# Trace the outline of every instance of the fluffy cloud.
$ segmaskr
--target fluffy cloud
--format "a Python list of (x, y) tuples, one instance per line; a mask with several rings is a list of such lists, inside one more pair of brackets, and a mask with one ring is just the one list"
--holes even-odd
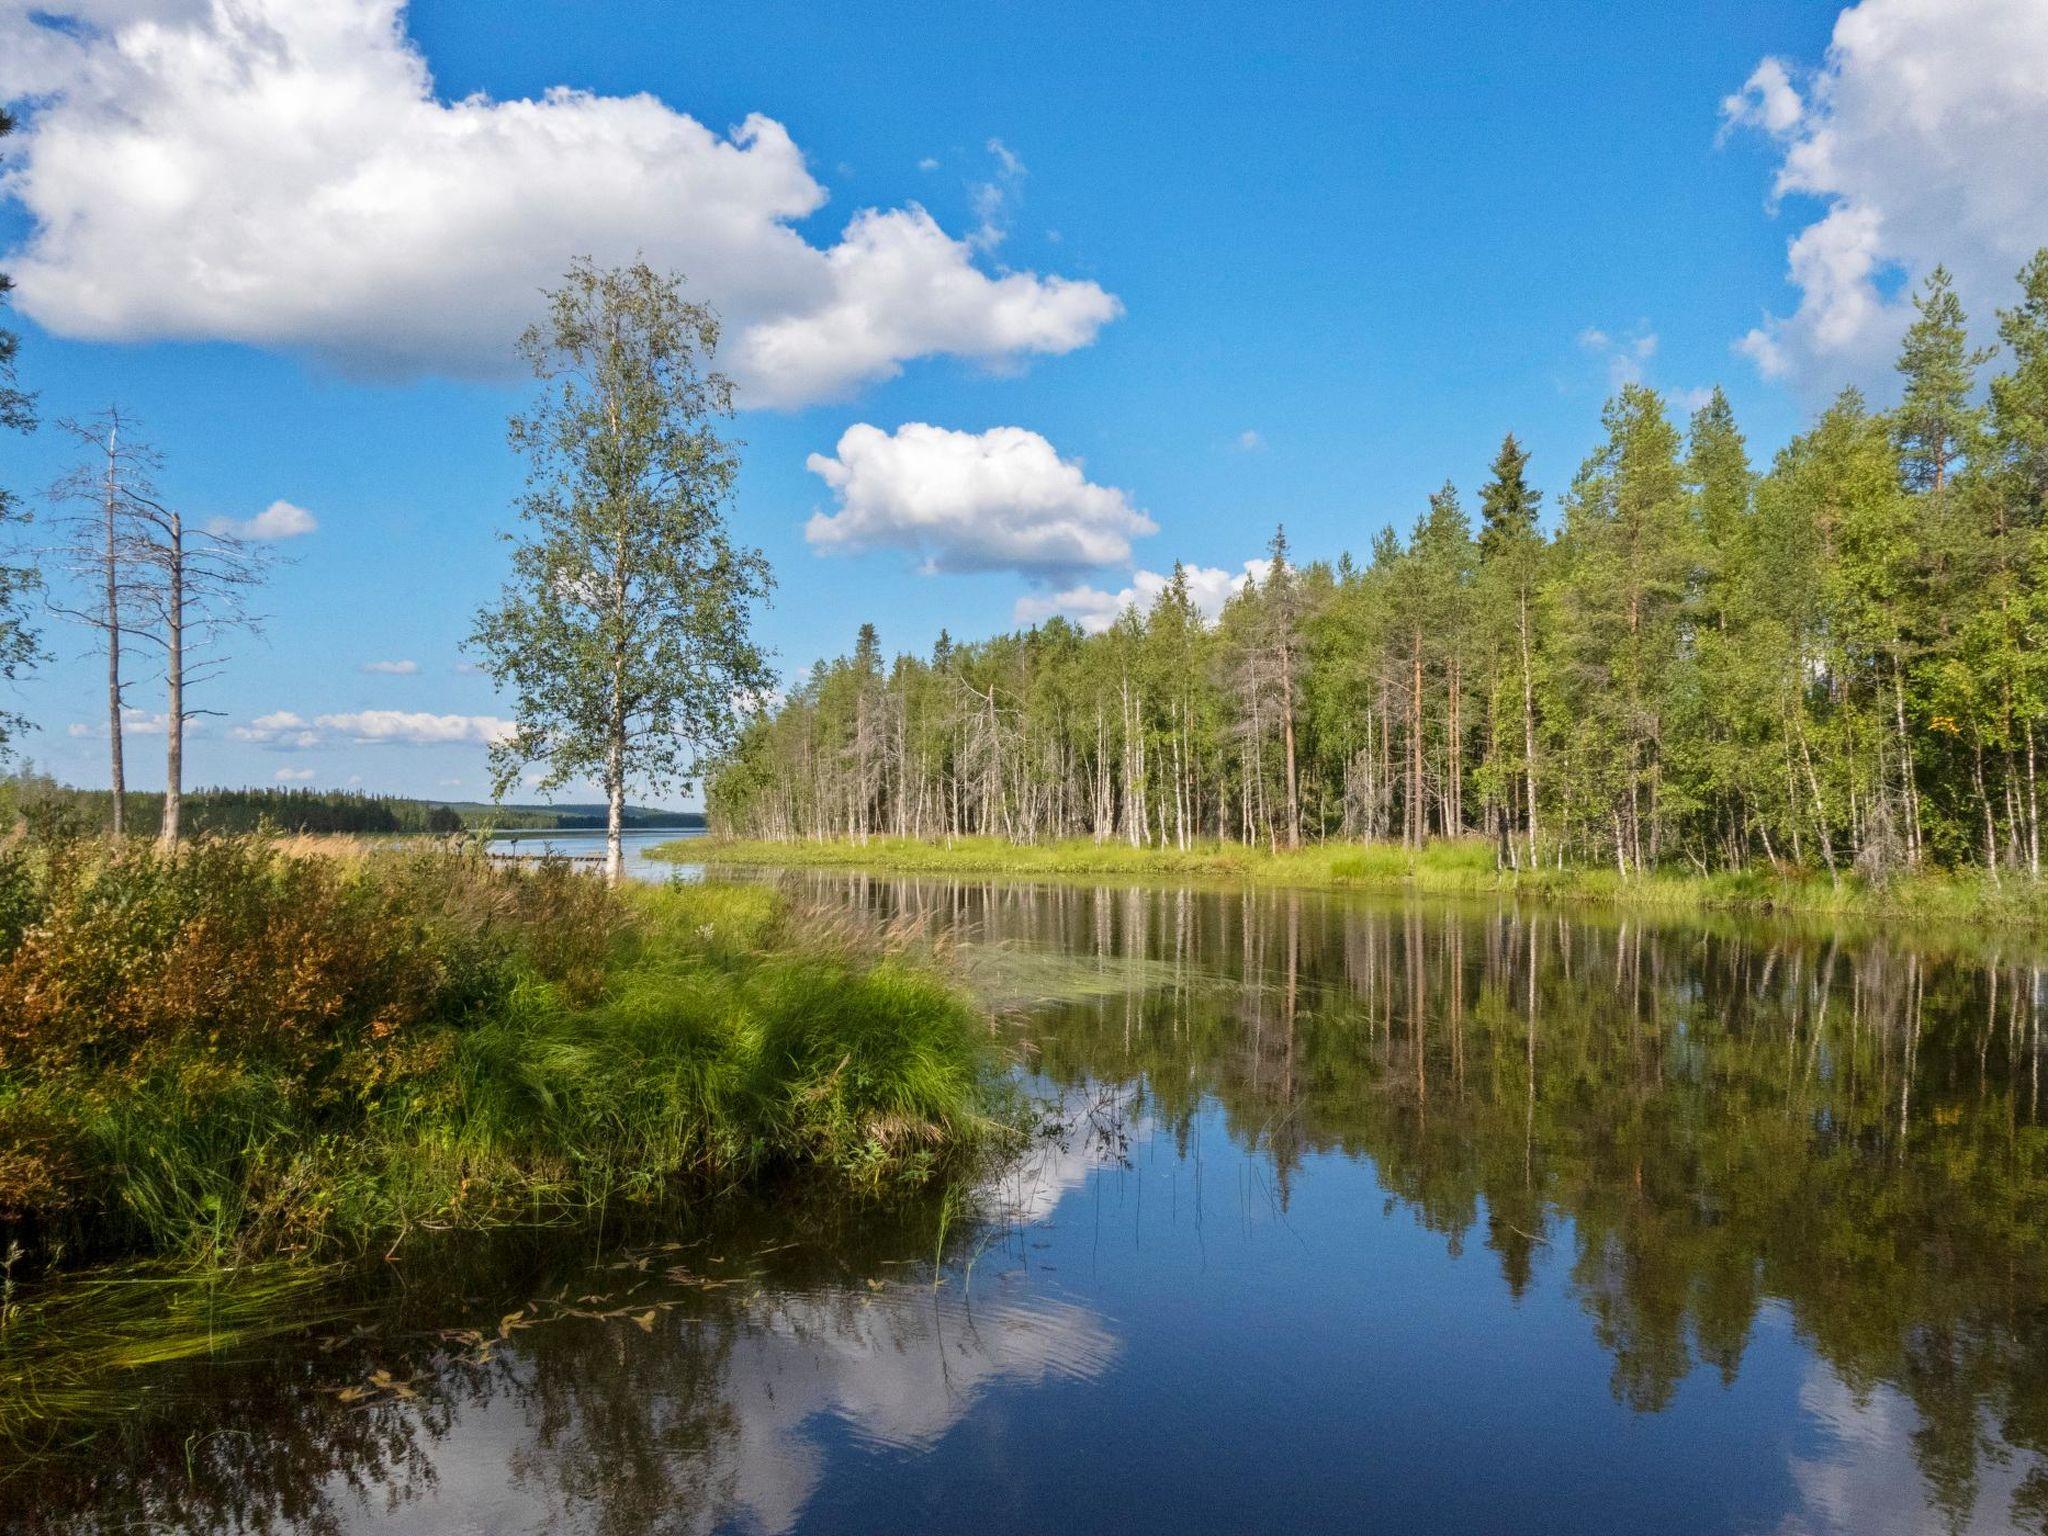
[(375, 660), (364, 663), (361, 670), (370, 674), (398, 676), (407, 676), (416, 675), (420, 669), (417, 662), (409, 659)]
[(498, 717), (387, 710), (318, 714), (310, 721), (292, 711), (275, 711), (230, 729), (232, 739), (284, 750), (305, 750), (327, 745), (334, 736), (359, 744), (443, 745), (448, 744), (491, 744), (512, 734), (513, 722)]
[(315, 725), (336, 732), (359, 744), (395, 743), (413, 745), (462, 744), (492, 744), (512, 734), (514, 722), (497, 717), (386, 710), (369, 710), (316, 716)]
[[(1071, 618), (1087, 633), (1100, 633), (1110, 628), (1124, 611), (1133, 607), (1146, 612), (1170, 583), (1170, 575), (1142, 569), (1134, 572), (1130, 584), (1115, 593), (1085, 584), (1047, 595), (1030, 594), (1016, 600), (1012, 619), (1019, 624), (1034, 624), (1058, 614)], [(1259, 558), (1246, 561), (1239, 573), (1199, 565), (1183, 567), (1193, 602), (1206, 618), (1214, 621), (1229, 598), (1248, 584), (1263, 581), (1271, 566), (1270, 560)]]
[(2011, 299), (2013, 276), (2048, 230), (2048, 176), (2042, 172), (2042, 145), (2048, 142), (2048, 26), (2039, 0), (1864, 0), (1839, 15), (1824, 63), (1805, 76), (1780, 59), (1767, 58), (1723, 105), (1724, 125), (1769, 135), (1780, 151), (1772, 202), (1791, 195), (1818, 200), (1818, 215), (1789, 242), (1789, 277), (1802, 296), (1792, 315), (1771, 317), (1736, 344), (1764, 373), (1827, 389), (1850, 377), (1880, 377), (1911, 310), (1902, 292), (1938, 263), (1947, 263), (1978, 318)]
[[(125, 706), (122, 710), (122, 730), (124, 736), (159, 736), (167, 734), (169, 715)], [(91, 723), (72, 723), (67, 728), (67, 735), (74, 739), (107, 739), (109, 732), (105, 721)], [(186, 724), (187, 736), (204, 734), (205, 722), (193, 719)]]
[(840, 507), (836, 514), (815, 513), (806, 527), (806, 540), (819, 549), (900, 548), (921, 554), (927, 571), (1013, 570), (1048, 577), (1129, 561), (1132, 538), (1155, 533), (1158, 527), (1119, 490), (1089, 482), (1079, 461), (1063, 459), (1043, 436), (1019, 427), (999, 427), (977, 434), (910, 422), (892, 434), (863, 423), (846, 429), (833, 456), (811, 454), (806, 467), (829, 484)]
[(302, 783), (310, 781), (316, 777), (315, 769), (286, 767), (278, 770), (274, 776), (275, 780), (280, 783)]
[(275, 711), (258, 717), (248, 723), (230, 728), (229, 735), (234, 740), (286, 750), (304, 750), (322, 745), (321, 734), (307, 721), (292, 711)]
[(242, 520), (220, 517), (209, 520), (206, 526), (209, 532), (257, 542), (274, 542), (306, 535), (317, 530), (318, 523), (312, 512), (279, 498), (253, 518)]
[(0, 5), (0, 97), (35, 100), (4, 188), (27, 209), (32, 231), (10, 262), (25, 310), (53, 332), (92, 339), (220, 338), (305, 352), (355, 376), (506, 375), (514, 336), (533, 317), (537, 295), (578, 252), (681, 270), (728, 322), (725, 361), (750, 405), (787, 405), (841, 395), (918, 357), (947, 354), (994, 364), (1086, 345), (1120, 308), (1096, 283), (980, 269), (969, 242), (952, 238), (919, 206), (856, 211), (837, 243), (815, 246), (794, 228), (827, 200), (783, 126), (758, 113), (723, 135), (648, 95), (604, 96), (557, 87), (537, 99), (441, 101), (396, 0), (57, 0), (44, 10)]

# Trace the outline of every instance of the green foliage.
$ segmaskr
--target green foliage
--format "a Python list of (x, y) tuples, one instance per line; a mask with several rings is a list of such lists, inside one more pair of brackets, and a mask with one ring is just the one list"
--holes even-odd
[(2048, 693), (2048, 251), (2021, 273), (2021, 301), (1999, 318), (2010, 369), (1978, 389), (1983, 364), (1945, 272), (1929, 277), (1899, 359), (1903, 400), (1884, 413), (1845, 391), (1759, 475), (1725, 395), (1715, 390), (1681, 433), (1653, 390), (1627, 385), (1602, 412), (1603, 438), (1560, 499), (1557, 527), (1545, 531), (1525, 449), (1505, 438), (1480, 489), (1476, 535), (1450, 483), (1431, 496), (1405, 539), (1383, 527), (1363, 560), (1271, 565), (1205, 620), (1182, 570), (1151, 602), (1086, 635), (1066, 620), (886, 664), (871, 625), (853, 657), (825, 663), (747, 725), (706, 794), (714, 831), (745, 840), (995, 839), (1193, 851), (1219, 840), (1271, 849), (1331, 839), (1485, 839), (1499, 866), (1533, 880), (1569, 868), (1608, 868), (1623, 882), (1764, 868), (1773, 887), (1812, 875), (1875, 886), (1975, 864), (1991, 883), (2040, 880), (2040, 756)]
[(904, 957), (803, 929), (770, 892), (702, 887), (616, 891), (555, 861), (532, 871), (502, 871), (475, 857), (421, 850), (350, 859), (288, 854), (264, 839), (204, 839), (172, 856), (144, 843), (59, 845), (0, 858), (0, 1226), (39, 1249), (211, 1255), (361, 1246), (423, 1226), (480, 1225), (702, 1191), (781, 1170), (813, 1168), (861, 1189), (918, 1182), (982, 1142), (992, 1128), (990, 1076), (973, 1015), (945, 984)]
[[(530, 463), (521, 514), (528, 532), (513, 548), (513, 576), (497, 603), (478, 613), (470, 643), (498, 684), (517, 695), (517, 729), (493, 750), (493, 774), (501, 796), (528, 764), (544, 764), (543, 791), (583, 777), (603, 784), (616, 832), (629, 782), (664, 789), (687, 780), (699, 753), (724, 746), (736, 731), (737, 700), (767, 693), (766, 668), (747, 631), (753, 607), (765, 598), (771, 580), (761, 555), (732, 545), (724, 518), (739, 459), (715, 425), (732, 412), (732, 383), (708, 367), (720, 334), (712, 311), (682, 299), (679, 279), (657, 275), (643, 263), (605, 271), (582, 259), (549, 297), (548, 318), (521, 337), (520, 350), (546, 388), (533, 410), (511, 421), (511, 443)], [(610, 871), (616, 880), (620, 863), (614, 836)]]

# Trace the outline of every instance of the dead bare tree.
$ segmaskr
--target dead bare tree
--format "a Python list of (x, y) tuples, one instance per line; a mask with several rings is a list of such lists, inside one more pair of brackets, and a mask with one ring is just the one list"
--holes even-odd
[(184, 732), (191, 719), (222, 712), (193, 708), (188, 701), (188, 689), (213, 677), (229, 658), (215, 649), (227, 632), (256, 630), (261, 622), (246, 609), (247, 593), (262, 581), (274, 557), (223, 525), (189, 528), (182, 513), (157, 498), (133, 494), (128, 540), (121, 553), (138, 575), (132, 587), (135, 622), (128, 632), (144, 639), (161, 653), (166, 687), (166, 782), (160, 841), (168, 847), (178, 843), (181, 833)]
[(162, 461), (156, 451), (136, 434), (134, 422), (115, 404), (85, 419), (62, 418), (56, 425), (80, 444), (82, 461), (50, 487), (48, 498), (64, 510), (58, 521), (59, 539), (49, 552), (72, 579), (75, 601), (60, 595), (50, 600), (51, 611), (95, 630), (107, 661), (107, 720), (113, 832), (119, 837), (127, 830), (123, 720), (126, 701), (122, 644), (139, 601), (137, 556), (143, 531), (139, 521), (144, 507), (158, 502), (154, 476)]

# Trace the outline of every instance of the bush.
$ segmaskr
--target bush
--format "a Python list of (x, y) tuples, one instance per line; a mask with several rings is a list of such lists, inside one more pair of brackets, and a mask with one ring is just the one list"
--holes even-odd
[(975, 1016), (944, 983), (904, 961), (805, 933), (769, 890), (708, 887), (615, 891), (561, 863), (505, 871), (471, 855), (425, 850), (349, 859), (293, 853), (260, 838), (205, 840), (173, 855), (140, 845), (65, 844), (0, 862), (0, 1220), (37, 1246), (219, 1253), (380, 1241), (423, 1224), (471, 1224), (569, 1213), (619, 1198), (649, 1200), (783, 1169), (817, 1167), (865, 1188), (921, 1179), (985, 1135), (990, 1079)]

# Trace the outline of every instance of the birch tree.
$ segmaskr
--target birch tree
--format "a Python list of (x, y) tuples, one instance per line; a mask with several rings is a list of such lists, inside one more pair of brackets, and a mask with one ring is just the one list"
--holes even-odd
[(519, 350), (544, 388), (532, 409), (510, 422), (510, 443), (529, 463), (509, 579), (498, 600), (476, 616), (469, 644), (496, 682), (516, 697), (515, 730), (491, 752), (495, 791), (502, 796), (529, 765), (539, 765), (544, 793), (583, 778), (599, 782), (607, 805), (607, 878), (621, 878), (624, 799), (633, 785), (659, 792), (688, 786), (703, 758), (728, 746), (771, 682), (749, 626), (771, 583), (763, 557), (732, 544), (725, 517), (738, 467), (737, 447), (718, 430), (734, 409), (732, 382), (712, 368), (720, 327), (712, 310), (684, 299), (681, 280), (644, 264), (604, 270), (581, 258), (547, 299), (546, 317), (520, 338)]

